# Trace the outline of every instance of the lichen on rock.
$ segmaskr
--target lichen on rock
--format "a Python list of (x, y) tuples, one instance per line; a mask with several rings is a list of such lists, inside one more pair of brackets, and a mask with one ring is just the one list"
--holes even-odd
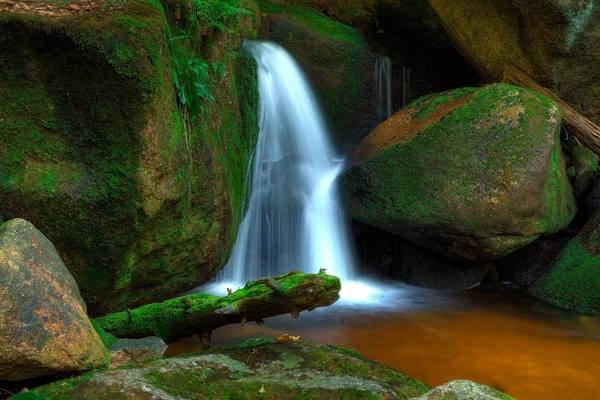
[(72, 277), (48, 239), (28, 222), (21, 219), (14, 219), (0, 226), (0, 380), (21, 380), (54, 374), (84, 371), (108, 366), (108, 353), (102, 341), (90, 323), (86, 314), (86, 306)]
[(495, 389), (475, 382), (463, 380), (455, 380), (439, 386), (433, 389), (429, 392), (417, 398), (411, 399), (412, 400), (515, 400), (510, 396)]

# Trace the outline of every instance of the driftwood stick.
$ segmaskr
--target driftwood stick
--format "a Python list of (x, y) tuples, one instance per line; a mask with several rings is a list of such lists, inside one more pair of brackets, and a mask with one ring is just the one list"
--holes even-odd
[(569, 133), (571, 133), (585, 146), (592, 150), (595, 154), (600, 155), (600, 128), (594, 123), (577, 112), (554, 93), (540, 85), (530, 77), (526, 73), (514, 66), (508, 66), (504, 72), (504, 81), (511, 84), (533, 90), (547, 96), (555, 101), (558, 105), (561, 111), (563, 118), (563, 122)]
[(209, 343), (211, 332), (218, 327), (229, 324), (255, 321), (261, 325), (266, 318), (282, 314), (292, 314), (295, 318), (302, 311), (330, 305), (339, 299), (339, 293), (341, 286), (339, 278), (322, 273), (316, 274), (305, 274), (298, 271), (293, 271), (284, 275), (248, 282), (245, 287), (227, 296), (212, 296), (204, 293), (194, 294), (144, 306), (134, 309), (108, 315), (95, 320), (105, 331), (117, 337), (126, 338), (137, 338), (157, 335), (168, 343), (195, 334), (201, 334), (203, 342)]

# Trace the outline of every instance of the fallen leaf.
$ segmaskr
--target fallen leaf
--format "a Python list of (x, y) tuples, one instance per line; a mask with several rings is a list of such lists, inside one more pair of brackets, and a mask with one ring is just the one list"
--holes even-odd
[(75, 4), (69, 4), (67, 8), (72, 11), (79, 11), (80, 9), (80, 7)]
[(285, 334), (276, 338), (276, 343), (284, 343), (290, 341), (298, 341), (300, 340), (300, 336), (291, 336), (287, 334)]
[(259, 391), (259, 393), (265, 393), (264, 384)]

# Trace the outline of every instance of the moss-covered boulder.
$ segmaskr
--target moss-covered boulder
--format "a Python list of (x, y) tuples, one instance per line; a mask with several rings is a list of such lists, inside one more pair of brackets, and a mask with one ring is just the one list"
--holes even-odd
[(49, 240), (28, 222), (21, 219), (14, 219), (0, 226), (0, 380), (22, 380), (52, 374), (83, 371), (94, 368), (108, 366), (108, 352), (87, 317), (86, 306), (79, 293), (78, 287)]
[(502, 81), (504, 68), (508, 65), (516, 65), (542, 84), (551, 89), (576, 110), (595, 122), (600, 123), (600, 59), (596, 56), (600, 50), (600, 9), (594, 0), (543, 0), (521, 1), (489, 0), (429, 0), (457, 48), (481, 75), (489, 80)]
[(536, 280), (530, 288), (529, 293), (533, 296), (556, 306), (572, 310), (589, 315), (600, 315), (600, 210), (596, 212), (578, 235), (568, 243), (558, 256), (556, 261), (540, 278)]
[[(30, 220), (51, 239), (79, 286), (91, 314), (97, 315), (170, 296), (209, 280), (224, 264), (233, 243), (240, 218), (247, 164), (257, 133), (257, 88), (254, 62), (233, 52), (241, 46), (241, 37), (234, 29), (252, 35), (253, 15), (245, 13), (229, 19), (225, 31), (201, 27), (194, 51), (174, 52), (185, 39), (174, 37), (187, 19), (181, 17), (187, 7), (177, 2), (165, 2), (170, 28), (162, 4), (154, 0), (127, 0), (120, 2), (81, 3), (78, 10), (62, 2), (43, 2), (25, 7), (4, 2), (0, 14), (0, 68), (3, 72), (0, 94), (0, 216), (5, 219), (20, 217)], [(192, 126), (183, 125), (171, 72), (175, 55), (179, 65), (204, 65), (209, 76), (198, 82), (206, 91), (201, 103), (202, 111)]]
[(559, 139), (561, 117), (558, 107), (549, 99), (536, 93), (504, 84), (496, 84), (477, 89), (467, 88), (432, 95), (419, 99), (377, 127), (350, 155), (347, 170), (341, 179), (348, 206), (355, 219), (384, 229), (448, 256), (464, 260), (479, 261), (502, 257), (531, 242), (541, 235), (558, 231), (570, 222), (575, 212), (574, 198), (565, 170), (565, 163)]
[(409, 399), (423, 394), (430, 390), (426, 385), (378, 363), (362, 357), (354, 351), (311, 343), (294, 342), (274, 343), (274, 339), (251, 339), (245, 344), (232, 348), (224, 348), (191, 355), (154, 361), (133, 367), (87, 374), (77, 378), (54, 383), (14, 397), (20, 399), (32, 398), (69, 400), (134, 398), (139, 399), (232, 399), (236, 398), (253, 399), (301, 399), (320, 398), (345, 400), (388, 399)]
[(328, 18), (314, 9), (259, 0), (258, 4), (263, 14), (260, 37), (277, 42), (293, 55), (306, 75), (330, 123), (332, 140), (339, 151), (347, 152), (359, 143), (362, 138), (378, 124), (374, 99), (374, 70), (376, 57), (369, 49), (365, 37), (356, 29)]
[(514, 398), (493, 388), (470, 381), (460, 380), (455, 380), (439, 386), (433, 389), (424, 395), (411, 400), (515, 400)]

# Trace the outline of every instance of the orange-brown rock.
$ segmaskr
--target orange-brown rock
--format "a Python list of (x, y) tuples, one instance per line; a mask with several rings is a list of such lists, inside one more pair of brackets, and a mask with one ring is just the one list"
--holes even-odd
[(20, 380), (59, 373), (81, 371), (109, 365), (108, 352), (87, 317), (85, 304), (74, 280), (56, 252), (51, 242), (30, 223), (21, 219), (13, 219), (0, 227), (0, 380)]

